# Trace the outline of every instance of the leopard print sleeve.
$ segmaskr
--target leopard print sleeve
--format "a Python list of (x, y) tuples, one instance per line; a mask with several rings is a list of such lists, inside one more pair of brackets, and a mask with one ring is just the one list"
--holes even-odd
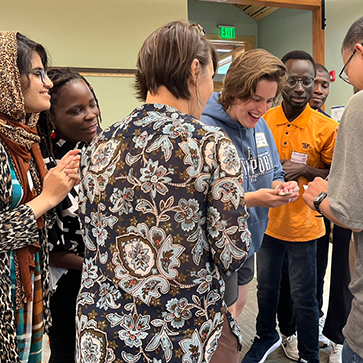
[(0, 253), (20, 248), (37, 242), (39, 238), (35, 215), (30, 207), (26, 205), (21, 205), (11, 210), (10, 209), (12, 194), (12, 186), (9, 165), (7, 159), (7, 155), (3, 147), (0, 143), (0, 215)]

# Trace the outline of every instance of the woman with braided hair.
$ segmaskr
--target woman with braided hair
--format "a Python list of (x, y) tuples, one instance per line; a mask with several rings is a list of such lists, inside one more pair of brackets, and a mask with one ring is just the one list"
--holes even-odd
[(53, 85), (46, 73), (47, 61), (47, 54), (43, 46), (16, 32), (0, 31), (0, 177), (2, 181), (0, 185), (0, 363), (41, 363), (43, 331), (47, 332), (50, 324), (49, 303), (49, 260), (46, 227), (51, 221), (50, 215), (45, 213), (61, 202), (78, 179), (77, 172), (79, 161), (78, 150), (69, 152), (57, 166), (47, 174), (39, 147), (40, 140), (35, 127), (40, 112), (50, 107), (49, 91)]
[[(73, 363), (75, 347), (75, 313), (76, 299), (80, 286), (84, 249), (80, 223), (78, 217), (78, 186), (71, 190), (66, 198), (56, 207), (57, 221), (49, 231), (51, 291), (50, 307), (52, 318), (52, 325), (49, 330), (50, 345), (51, 349), (50, 363)], [(56, 166), (65, 153), (74, 149), (83, 149), (93, 138), (98, 132), (100, 120), (100, 112), (97, 99), (92, 88), (85, 78), (78, 73), (69, 68), (53, 68), (47, 73), (54, 86), (49, 92), (51, 99), (51, 106), (49, 110), (42, 112), (37, 126), (38, 132), (41, 137), (41, 148), (44, 160), (49, 170)]]

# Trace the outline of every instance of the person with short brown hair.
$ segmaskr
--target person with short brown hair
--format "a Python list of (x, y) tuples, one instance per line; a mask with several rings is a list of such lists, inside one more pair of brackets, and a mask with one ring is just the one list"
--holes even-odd
[(277, 87), (273, 102), (281, 94), (284, 81), (286, 81), (286, 69), (283, 63), (274, 55), (263, 49), (255, 49), (245, 52), (241, 52), (235, 56), (223, 80), (223, 90), (219, 96), (219, 101), (222, 106), (226, 110), (238, 100), (250, 100), (255, 94), (258, 82), (262, 79), (277, 83)]
[[(223, 81), (223, 88), (221, 92), (212, 94), (203, 112), (202, 121), (206, 124), (219, 127), (230, 137), (237, 149), (243, 166), (244, 188), (246, 202), (250, 216), (248, 222), (252, 237), (252, 242), (247, 261), (236, 274), (224, 277), (226, 284), (226, 302), (230, 310), (238, 320), (247, 299), (249, 284), (254, 275), (254, 253), (260, 248), (267, 225), (269, 207), (275, 207), (294, 201), (298, 194), (297, 183), (292, 181), (288, 183), (284, 182), (284, 174), (273, 137), (265, 121), (262, 117), (271, 106), (273, 101), (278, 97), (287, 78), (287, 71), (285, 65), (277, 57), (262, 49), (254, 49), (243, 53), (237, 54), (233, 60)], [(289, 190), (288, 195), (283, 195), (284, 189)]]
[[(162, 27), (151, 34), (145, 41), (138, 54), (137, 64), (136, 83), (137, 96), (140, 100), (145, 101), (147, 97), (147, 92), (156, 93), (161, 86), (165, 86), (176, 99), (191, 99), (190, 86), (190, 65), (195, 58), (203, 69), (211, 60), (214, 70), (217, 66), (217, 55), (212, 45), (204, 36), (200, 36), (204, 31), (198, 24), (187, 27), (181, 22), (174, 22), (168, 26)], [(192, 29), (197, 29), (197, 31), (189, 31)]]
[(208, 42), (199, 26), (182, 22), (170, 22), (147, 37), (138, 55), (136, 79), (140, 98), (146, 101), (123, 120), (114, 124), (94, 139), (81, 161), (80, 218), (84, 226), (85, 252), (81, 286), (77, 303), (76, 362), (86, 362), (97, 354), (97, 362), (186, 362), (196, 361), (218, 363), (224, 361), (237, 362), (241, 337), (238, 325), (229, 312), (224, 301), (224, 287), (220, 272), (231, 273), (238, 269), (246, 259), (250, 243), (250, 233), (247, 227), (248, 214), (245, 205), (241, 165), (234, 145), (223, 132), (205, 125), (199, 121), (203, 108), (213, 90), (213, 78), (216, 67), (216, 52)]

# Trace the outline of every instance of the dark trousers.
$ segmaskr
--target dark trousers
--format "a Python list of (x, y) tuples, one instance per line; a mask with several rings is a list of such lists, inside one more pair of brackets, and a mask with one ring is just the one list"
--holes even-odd
[(59, 281), (57, 289), (51, 297), (50, 303), (50, 307), (52, 318), (52, 325), (49, 331), (49, 335), (51, 354), (49, 363), (75, 363), (75, 319), (76, 313), (75, 309), (76, 305), (76, 301), (81, 281), (81, 271), (69, 270), (67, 274), (62, 276)]
[[(343, 344), (344, 338), (342, 334), (342, 330), (345, 324), (350, 311), (352, 296), (348, 287), (350, 282), (349, 259), (349, 248), (351, 236), (351, 230), (334, 225), (333, 232), (333, 244), (331, 269), (329, 303), (323, 333), (330, 340), (338, 344)], [(278, 311), (278, 320), (281, 333), (287, 336), (294, 334), (296, 330), (296, 323), (293, 303), (291, 298), (287, 266), (287, 262), (284, 261), (284, 268), (283, 270)], [(324, 218), (326, 229), (326, 234), (318, 240), (317, 247), (317, 296), (319, 311), (319, 317), (323, 316), (322, 308), (323, 304), (324, 282), (328, 260), (329, 240), (331, 229), (331, 224), (329, 220)]]
[(299, 338), (298, 342), (298, 346), (300, 357), (310, 361), (319, 361), (318, 326), (318, 310), (316, 296), (316, 240), (304, 242), (292, 242), (284, 241), (265, 235), (261, 248), (257, 253), (257, 277), (258, 283), (257, 287), (258, 313), (256, 327), (257, 335), (264, 339), (273, 339), (276, 335), (276, 316), (279, 299), (282, 269), (285, 256), (286, 255), (288, 259), (288, 264), (289, 278), (291, 289), (291, 294), (294, 304), (296, 315), (296, 325)]

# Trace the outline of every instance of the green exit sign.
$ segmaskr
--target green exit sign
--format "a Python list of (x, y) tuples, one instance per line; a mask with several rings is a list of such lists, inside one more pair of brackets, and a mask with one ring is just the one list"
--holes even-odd
[(219, 28), (219, 37), (222, 39), (234, 39), (236, 35), (235, 34), (235, 27), (231, 26), (218, 26)]

